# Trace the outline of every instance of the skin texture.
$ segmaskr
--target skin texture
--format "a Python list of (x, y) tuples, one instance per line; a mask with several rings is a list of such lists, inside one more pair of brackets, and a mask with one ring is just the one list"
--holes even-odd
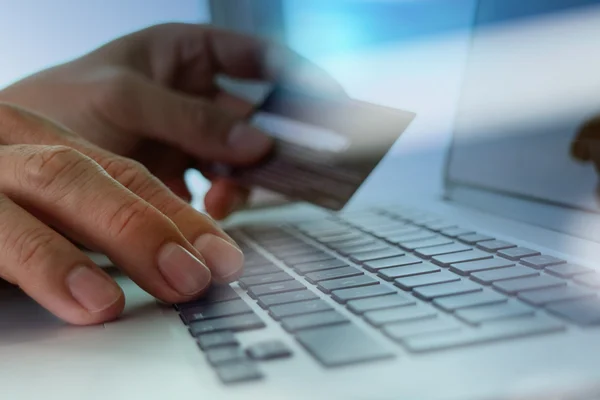
[[(220, 89), (214, 79), (219, 75), (228, 75), (238, 79), (267, 80), (331, 91), (341, 90), (325, 73), (290, 51), (258, 40), (204, 26), (172, 24), (156, 26), (121, 38), (81, 58), (34, 75), (0, 91), (0, 277), (16, 285), (56, 315), (73, 324), (97, 324), (117, 317), (124, 307), (124, 297), (119, 287), (71, 242), (76, 242), (104, 253), (147, 292), (166, 302), (182, 302), (202, 295), (211, 282), (234, 281), (242, 271), (243, 256), (235, 244), (210, 217), (195, 210), (188, 203), (190, 195), (182, 176), (186, 169), (213, 161), (244, 165), (258, 161), (271, 150), (268, 137), (243, 123), (252, 106)], [(247, 191), (226, 180), (214, 179), (205, 200), (207, 211), (215, 218), (224, 218), (247, 201)]]

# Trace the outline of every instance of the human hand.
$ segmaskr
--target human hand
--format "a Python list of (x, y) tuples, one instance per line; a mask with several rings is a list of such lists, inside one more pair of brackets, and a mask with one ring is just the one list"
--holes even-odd
[[(343, 92), (327, 74), (293, 52), (252, 38), (199, 25), (167, 24), (149, 28), (116, 40), (81, 58), (29, 77), (0, 92), (0, 99), (26, 107), (63, 124), (88, 141), (116, 154), (134, 159), (142, 163), (177, 195), (189, 201), (190, 195), (183, 178), (185, 170), (212, 161), (240, 164), (256, 162), (269, 151), (271, 142), (266, 136), (243, 122), (253, 108), (250, 104), (221, 90), (215, 80), (218, 74), (240, 79), (278, 81), (308, 89)], [(226, 179), (215, 179), (205, 199), (206, 211), (216, 219), (224, 218), (247, 200), (248, 192)]]

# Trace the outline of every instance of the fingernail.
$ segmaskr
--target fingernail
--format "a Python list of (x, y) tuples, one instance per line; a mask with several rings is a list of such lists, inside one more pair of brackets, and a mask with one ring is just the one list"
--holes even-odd
[(243, 154), (256, 157), (267, 153), (271, 146), (272, 142), (271, 138), (259, 130), (245, 124), (239, 123), (233, 127), (229, 134), (228, 141), (228, 146), (235, 152), (239, 154)]
[(122, 295), (120, 288), (98, 272), (87, 266), (79, 266), (70, 272), (67, 278), (67, 285), (73, 297), (86, 309), (92, 313), (100, 312), (108, 308), (120, 299)]
[(197, 239), (194, 244), (195, 248), (200, 251), (216, 276), (223, 280), (232, 278), (238, 275), (243, 270), (244, 256), (241, 250), (227, 241), (213, 234), (204, 234)]
[(158, 254), (158, 264), (160, 272), (171, 286), (179, 293), (186, 296), (193, 295), (200, 292), (210, 284), (211, 276), (210, 270), (202, 262), (180, 245), (175, 243), (168, 243), (161, 248)]

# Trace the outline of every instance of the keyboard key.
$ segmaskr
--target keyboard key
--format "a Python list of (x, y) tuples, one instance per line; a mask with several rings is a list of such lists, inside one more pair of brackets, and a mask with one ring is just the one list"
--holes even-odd
[(220, 380), (225, 384), (230, 384), (263, 379), (263, 376), (254, 363), (246, 362), (240, 362), (238, 363), (231, 363), (220, 366), (215, 369)]
[(541, 276), (507, 280), (493, 283), (492, 286), (496, 289), (504, 293), (511, 294), (515, 294), (523, 291), (556, 287), (567, 285), (565, 281), (557, 278), (545, 275)]
[(175, 304), (175, 308), (178, 310), (182, 310), (186, 308), (201, 306), (202, 305), (215, 303), (230, 300), (239, 299), (239, 295), (235, 291), (235, 290), (228, 285), (212, 285), (207, 294), (201, 298), (193, 300), (188, 302)]
[(443, 271), (435, 273), (427, 274), (395, 279), (394, 284), (404, 290), (411, 290), (414, 288), (422, 286), (437, 284), (456, 281), (460, 281), (460, 277), (457, 275), (447, 271)]
[(358, 241), (354, 241), (349, 243), (345, 243), (344, 245), (340, 246), (332, 247), (336, 252), (342, 255), (349, 255), (350, 253), (357, 252), (382, 249), (388, 246), (388, 244), (384, 242), (378, 242), (372, 238), (367, 239), (362, 239)]
[(386, 295), (389, 294), (396, 293), (396, 291), (384, 285), (373, 285), (369, 286), (365, 286), (356, 288), (335, 290), (331, 293), (333, 299), (337, 302), (342, 304), (348, 301), (353, 300), (366, 298)]
[(501, 294), (491, 290), (485, 289), (482, 291), (478, 292), (438, 298), (433, 300), (433, 304), (448, 312), (453, 312), (456, 310), (470, 307), (502, 303), (507, 301), (507, 298)]
[(592, 273), (594, 274), (587, 274), (574, 277), (574, 281), (579, 284), (592, 288), (596, 289), (600, 289), (600, 274)]
[(448, 267), (452, 264), (464, 262), (480, 260), (492, 258), (493, 256), (489, 253), (478, 250), (470, 250), (472, 251), (467, 251), (437, 256), (432, 257), (432, 262), (436, 264), (441, 266)]
[(455, 311), (455, 315), (461, 319), (471, 324), (477, 325), (486, 322), (494, 321), (503, 319), (530, 316), (534, 315), (535, 310), (519, 302), (510, 299), (508, 302), (486, 306), (467, 308)]
[(418, 320), (400, 323), (396, 323), (385, 325), (383, 328), (383, 332), (392, 339), (398, 341), (402, 341), (410, 337), (458, 330), (462, 329), (460, 325), (454, 321), (446, 319), (436, 318), (430, 318), (428, 319)]
[(303, 284), (297, 281), (293, 280), (289, 281), (262, 285), (253, 286), (248, 289), (248, 293), (251, 297), (255, 298), (261, 296), (272, 294), (282, 293), (297, 290), (302, 290), (306, 288)]
[(365, 274), (362, 271), (354, 267), (344, 267), (323, 271), (313, 272), (305, 275), (307, 281), (313, 284), (317, 284), (319, 282), (327, 280), (357, 276)]
[(388, 358), (394, 357), (393, 353), (356, 326), (352, 324), (344, 324), (340, 325), (303, 331), (296, 334), (296, 338), (300, 344), (322, 364), (327, 367), (334, 367)]
[(450, 270), (461, 275), (468, 275), (474, 272), (489, 270), (514, 266), (515, 264), (514, 262), (501, 258), (494, 258), (488, 259), (454, 264), (450, 265)]
[(428, 239), (438, 237), (435, 233), (422, 229), (412, 233), (388, 236), (384, 239), (388, 241), (388, 242), (396, 244), (401, 242), (405, 243), (409, 241), (415, 241)]
[(424, 258), (428, 258), (441, 255), (461, 252), (473, 249), (470, 247), (461, 243), (454, 243), (447, 245), (423, 248), (415, 250), (415, 254), (420, 257)]
[(232, 332), (226, 331), (222, 331), (224, 332), (219, 332), (200, 335), (196, 339), (199, 346), (202, 350), (219, 347), (230, 346), (238, 346), (239, 343), (235, 337)]
[(363, 315), (366, 321), (372, 325), (379, 326), (390, 323), (410, 321), (435, 317), (438, 313), (431, 308), (419, 304), (411, 306), (399, 307), (365, 312)]
[(539, 255), (537, 256), (527, 257), (520, 259), (521, 263), (527, 266), (532, 267), (538, 269), (542, 269), (549, 266), (563, 264), (567, 262), (552, 256), (544, 255)]
[(349, 257), (356, 254), (361, 254), (365, 253), (381, 251), (393, 249), (392, 247), (385, 242), (381, 241), (374, 241), (374, 242), (363, 246), (357, 247), (353, 247), (349, 249), (337, 249), (337, 252), (341, 254)]
[(190, 332), (193, 336), (197, 336), (203, 334), (222, 331), (231, 331), (235, 332), (256, 329), (265, 327), (265, 325), (256, 314), (244, 314), (240, 315), (202, 321), (194, 322), (189, 325)]
[(553, 302), (573, 300), (596, 296), (593, 291), (579, 287), (573, 286), (565, 286), (549, 289), (537, 290), (520, 293), (517, 297), (530, 304), (537, 306), (542, 306)]
[(426, 228), (435, 231), (439, 231), (446, 230), (452, 228), (456, 228), (456, 225), (453, 223), (441, 220), (439, 221), (433, 222), (425, 224), (424, 225)]
[(247, 277), (259, 275), (276, 273), (281, 271), (280, 268), (272, 264), (266, 264), (268, 265), (254, 266), (250, 267), (246, 265), (244, 267), (244, 272), (243, 277)]
[(398, 245), (406, 250), (410, 251), (414, 251), (414, 250), (438, 246), (448, 245), (454, 243), (452, 240), (447, 238), (443, 236), (439, 236), (432, 238), (423, 240), (419, 240), (406, 242), (399, 242)]
[(463, 228), (455, 227), (454, 228), (450, 228), (441, 230), (440, 233), (446, 236), (450, 237), (455, 238), (459, 236), (462, 236), (476, 233), (472, 230)]
[(405, 254), (403, 251), (397, 248), (391, 248), (381, 249), (383, 250), (365, 252), (352, 255), (351, 258), (354, 261), (360, 263), (367, 261), (376, 260), (380, 259), (393, 257), (397, 256), (401, 256)]
[(332, 308), (329, 304), (324, 301), (320, 299), (307, 301), (273, 306), (269, 308), (269, 313), (273, 318), (278, 320), (285, 317), (323, 311), (331, 310)]
[(587, 299), (581, 300), (550, 304), (546, 309), (556, 315), (569, 320), (579, 325), (586, 326), (600, 324), (600, 302), (596, 299)]
[(282, 319), (282, 327), (289, 332), (295, 332), (300, 330), (329, 325), (344, 323), (348, 322), (347, 318), (341, 314), (335, 311), (324, 311), (324, 312), (288, 317)]
[(371, 285), (376, 285), (380, 282), (368, 276), (363, 276), (354, 277), (337, 279), (324, 281), (320, 282), (317, 286), (317, 288), (325, 293), (329, 293), (335, 290), (352, 288)]
[(290, 357), (292, 354), (291, 350), (281, 341), (277, 340), (270, 340), (268, 341), (260, 342), (253, 345), (248, 348), (246, 352), (251, 359), (265, 361), (263, 360), (268, 360), (286, 358)]
[(347, 308), (352, 312), (356, 314), (362, 314), (368, 311), (404, 306), (412, 305), (416, 303), (415, 300), (407, 296), (396, 294), (388, 295), (356, 300), (354, 300), (347, 302)]
[(474, 282), (467, 280), (461, 280), (463, 281), (452, 282), (427, 286), (419, 287), (413, 290), (414, 295), (425, 300), (429, 300), (440, 297), (464, 294), (482, 291), (482, 287)]
[(511, 243), (500, 240), (490, 240), (488, 241), (478, 242), (477, 246), (479, 249), (491, 252), (495, 252), (499, 250), (501, 250), (518, 247), (517, 246)]
[(252, 309), (241, 299), (222, 302), (195, 307), (182, 310), (181, 313), (182, 318), (187, 325), (192, 322), (241, 314), (252, 313)]
[(422, 263), (423, 261), (415, 257), (408, 255), (403, 256), (383, 259), (378, 260), (370, 261), (364, 264), (364, 268), (368, 271), (372, 272), (376, 272), (384, 268), (409, 265)]
[(569, 264), (561, 264), (547, 267), (545, 270), (547, 273), (563, 278), (571, 278), (577, 275), (592, 273), (593, 271), (592, 269), (575, 264), (567, 263)]
[(484, 284), (490, 284), (494, 282), (517, 278), (531, 277), (539, 275), (539, 272), (531, 268), (522, 266), (514, 266), (516, 267), (511, 267), (479, 272), (473, 273), (471, 276), (474, 281)]
[(406, 225), (404, 226), (393, 229), (377, 231), (373, 232), (374, 236), (387, 240), (390, 238), (393, 238), (405, 235), (418, 233), (425, 231), (418, 227), (410, 225)]
[(298, 274), (303, 275), (312, 272), (325, 270), (342, 267), (348, 266), (347, 262), (337, 259), (331, 259), (331, 260), (299, 264), (293, 267), (293, 268)]
[(214, 366), (226, 364), (227, 363), (244, 361), (246, 357), (245, 353), (237, 346), (231, 346), (227, 347), (221, 347), (217, 348), (209, 349), (205, 351), (206, 357), (209, 363)]
[(409, 351), (414, 352), (426, 352), (462, 346), (478, 344), (501, 340), (505, 340), (545, 333), (555, 332), (564, 330), (565, 326), (559, 322), (544, 316), (535, 316), (537, 317), (526, 318), (510, 321), (506, 321), (501, 324), (495, 324), (485, 325), (479, 328), (468, 331), (445, 332), (438, 334), (412, 337), (405, 340), (404, 344)]
[(316, 299), (319, 297), (310, 290), (300, 290), (291, 292), (268, 295), (258, 297), (257, 299), (259, 306), (263, 308), (267, 308), (273, 305), (292, 303), (300, 301), (311, 300)]
[(292, 280), (295, 278), (284, 272), (277, 272), (279, 273), (262, 275), (247, 277), (243, 277), (239, 279), (238, 283), (243, 289), (247, 289), (249, 287), (264, 284), (280, 282)]
[(473, 233), (471, 234), (461, 235), (457, 237), (457, 239), (462, 241), (465, 243), (472, 245), (477, 244), (477, 243), (486, 241), (495, 240), (493, 237), (481, 234)]
[(392, 281), (396, 278), (407, 277), (411, 276), (424, 274), (437, 272), (441, 271), (441, 268), (432, 264), (428, 263), (422, 263), (420, 264), (398, 267), (386, 268), (381, 270), (376, 274), (380, 277), (388, 281)]
[(293, 268), (297, 265), (300, 264), (310, 263), (314, 262), (325, 261), (335, 259), (331, 255), (323, 252), (317, 249), (315, 249), (314, 253), (309, 254), (300, 256), (284, 257), (280, 257), (287, 265)]
[(510, 260), (517, 261), (525, 257), (536, 256), (540, 254), (540, 252), (528, 248), (520, 247), (511, 248), (498, 251), (497, 254), (502, 256)]

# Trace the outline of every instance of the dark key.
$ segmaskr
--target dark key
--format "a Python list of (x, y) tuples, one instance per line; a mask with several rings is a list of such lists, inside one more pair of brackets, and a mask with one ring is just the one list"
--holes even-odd
[(272, 264), (268, 264), (266, 265), (256, 266), (250, 267), (245, 264), (243, 277), (247, 277), (266, 274), (276, 273), (281, 271), (280, 268)]
[(580, 265), (568, 263), (569, 264), (561, 264), (545, 268), (545, 271), (550, 274), (563, 278), (571, 278), (575, 276), (579, 275), (588, 274), (594, 271), (590, 268), (584, 267)]
[(361, 232), (347, 232), (341, 235), (329, 237), (323, 237), (319, 238), (319, 242), (329, 247), (339, 245), (345, 242), (363, 238), (365, 237), (365, 234)]
[(384, 268), (399, 266), (403, 266), (422, 263), (423, 261), (415, 257), (408, 255), (402, 256), (389, 258), (370, 261), (364, 264), (364, 268), (368, 271), (372, 272), (376, 272)]
[(416, 303), (415, 300), (407, 296), (396, 294), (388, 295), (356, 300), (354, 300), (347, 302), (347, 308), (352, 312), (356, 314), (362, 314), (365, 312), (396, 307), (412, 305)]
[(288, 317), (282, 319), (282, 327), (289, 332), (295, 332), (300, 330), (343, 323), (347, 323), (348, 319), (341, 314), (335, 311), (324, 311), (324, 312)]
[(469, 250), (472, 250), (472, 247), (465, 245), (461, 243), (455, 243), (447, 245), (423, 248), (415, 250), (415, 254), (420, 257), (424, 258), (428, 258), (441, 255), (461, 252)]
[(456, 311), (455, 315), (461, 319), (471, 324), (476, 325), (486, 322), (495, 321), (510, 318), (519, 318), (534, 315), (535, 311), (534, 309), (514, 300), (510, 300), (507, 302), (484, 306), (461, 309)]
[(573, 279), (576, 283), (592, 288), (596, 289), (600, 289), (600, 274), (594, 273), (592, 274), (587, 274), (574, 277)]
[(516, 267), (511, 267), (479, 272), (473, 273), (471, 276), (474, 281), (485, 284), (490, 284), (494, 282), (517, 278), (531, 277), (539, 275), (539, 272), (531, 268), (522, 266), (514, 266)]
[(306, 288), (303, 284), (294, 280), (290, 281), (254, 286), (249, 288), (248, 293), (251, 297), (255, 298), (261, 296), (272, 294), (288, 292), (296, 290), (302, 290)]
[(540, 256), (526, 257), (520, 260), (522, 264), (538, 269), (542, 269), (549, 266), (563, 264), (567, 262), (552, 256), (544, 255), (538, 255)]
[(438, 237), (435, 233), (423, 229), (414, 233), (388, 236), (384, 239), (394, 244), (398, 243), (403, 242), (403, 243), (414, 240), (415, 241), (419, 240), (423, 240)]
[(330, 260), (334, 257), (315, 248), (315, 252), (307, 255), (299, 256), (286, 257), (282, 257), (282, 259), (285, 263), (293, 268), (297, 265), (302, 264), (323, 261)]
[(184, 309), (181, 312), (182, 319), (188, 324), (192, 322), (241, 314), (252, 313), (252, 309), (241, 299), (222, 302)]
[(435, 231), (439, 231), (446, 230), (452, 228), (456, 228), (457, 226), (453, 223), (441, 220), (439, 221), (433, 222), (425, 224), (424, 225), (426, 228)]
[(537, 290), (520, 293), (517, 297), (531, 305), (542, 306), (553, 302), (575, 300), (595, 296), (595, 292), (590, 290), (575, 286), (564, 286), (550, 289)]
[(268, 360), (286, 358), (290, 357), (292, 354), (291, 350), (281, 341), (277, 340), (271, 340), (254, 344), (247, 349), (247, 353), (249, 357), (255, 360)]
[(478, 329), (467, 331), (445, 332), (438, 334), (412, 337), (405, 340), (404, 344), (409, 351), (414, 352), (425, 352), (445, 349), (455, 347), (478, 344), (501, 340), (505, 340), (564, 330), (565, 326), (561, 323), (550, 318), (541, 315), (539, 316), (516, 320), (507, 321), (501, 324), (484, 325)]
[(485, 235), (481, 234), (473, 233), (471, 234), (461, 235), (457, 237), (457, 239), (462, 241), (465, 243), (472, 245), (482, 242), (491, 240), (495, 240), (495, 238), (490, 236)]
[(307, 281), (313, 284), (317, 284), (319, 282), (327, 280), (357, 276), (365, 274), (362, 271), (354, 267), (344, 267), (323, 271), (313, 272), (305, 275)]
[(239, 343), (235, 337), (232, 332), (226, 331), (218, 332), (200, 335), (196, 339), (199, 346), (202, 350), (219, 347), (230, 346), (238, 346)]
[(405, 254), (401, 249), (395, 248), (389, 247), (391, 248), (386, 248), (381, 250), (365, 252), (354, 254), (350, 257), (353, 261), (361, 263), (362, 262), (380, 259), (398, 256), (401, 256)]
[(541, 276), (507, 280), (493, 283), (492, 286), (496, 289), (504, 293), (511, 294), (515, 294), (523, 291), (556, 287), (567, 285), (564, 280), (546, 275)]
[(347, 262), (337, 259), (333, 259), (325, 261), (315, 262), (303, 264), (299, 264), (293, 267), (293, 268), (298, 274), (303, 275), (312, 272), (325, 270), (342, 267), (348, 266)]
[(502, 303), (507, 301), (507, 298), (501, 294), (491, 290), (486, 289), (478, 292), (438, 298), (433, 300), (433, 304), (446, 311), (451, 312), (456, 310), (470, 307)]
[(191, 323), (189, 327), (190, 332), (194, 337), (202, 334), (223, 331), (231, 331), (235, 332), (256, 329), (262, 328), (266, 325), (261, 321), (259, 317), (254, 314), (245, 314), (241, 315), (226, 317)]
[(461, 329), (460, 325), (454, 321), (448, 319), (434, 318), (425, 319), (417, 320), (395, 324), (394, 323), (383, 326), (383, 331), (386, 335), (394, 340), (401, 342), (410, 337), (452, 331)]
[(195, 307), (202, 305), (237, 299), (240, 297), (235, 291), (235, 290), (228, 285), (214, 285), (210, 287), (208, 292), (204, 297), (184, 303), (180, 303), (176, 304), (175, 309), (182, 310), (186, 308)]
[(437, 284), (456, 281), (460, 281), (460, 277), (457, 275), (447, 271), (443, 271), (435, 273), (427, 274), (395, 279), (394, 284), (404, 290), (411, 290), (414, 288), (422, 286)]
[(230, 346), (226, 347), (221, 347), (217, 348), (209, 349), (205, 351), (206, 356), (209, 363), (214, 366), (221, 365), (228, 363), (244, 361), (246, 357), (245, 353), (237, 346)]
[(386, 295), (396, 293), (396, 291), (389, 287), (385, 285), (374, 285), (368, 286), (348, 289), (343, 289), (337, 290), (332, 292), (332, 299), (339, 303), (343, 304), (348, 301), (353, 300), (373, 297)]
[(220, 380), (225, 384), (230, 384), (250, 381), (262, 379), (263, 376), (254, 363), (246, 362), (241, 362), (237, 363), (231, 363), (220, 366), (215, 369)]
[(437, 312), (430, 307), (424, 306), (420, 304), (415, 305), (385, 309), (366, 312), (363, 316), (367, 322), (375, 326), (379, 326), (390, 323), (403, 322), (429, 318), (433, 318), (437, 316)]
[(494, 258), (490, 259), (474, 261), (455, 264), (450, 265), (450, 270), (461, 275), (468, 275), (472, 273), (482, 271), (508, 267), (516, 265), (513, 261), (511, 261), (501, 258)]
[(424, 230), (418, 227), (410, 225), (406, 225), (402, 227), (398, 227), (393, 229), (377, 231), (373, 232), (373, 235), (380, 238), (385, 239), (399, 237), (404, 235), (413, 234), (421, 232), (424, 232)]
[(357, 247), (356, 246), (348, 249), (342, 248), (338, 248), (337, 251), (339, 253), (346, 256), (351, 256), (355, 254), (359, 254), (378, 251), (388, 250), (393, 248), (385, 242), (376, 241), (369, 244)]
[(309, 256), (313, 254), (319, 250), (310, 245), (302, 244), (301, 246), (297, 246), (290, 248), (285, 248), (269, 249), (270, 252), (278, 258), (283, 259), (291, 259), (301, 257), (305, 257)]
[(300, 301), (311, 300), (319, 298), (312, 291), (306, 290), (300, 290), (291, 292), (268, 295), (258, 297), (257, 300), (260, 307), (265, 308), (274, 305), (292, 303)]
[(467, 280), (461, 280), (463, 281), (452, 282), (427, 286), (419, 287), (414, 289), (413, 293), (418, 297), (425, 300), (430, 300), (436, 298), (448, 296), (464, 294), (482, 291), (482, 287), (474, 282)]
[(478, 242), (477, 246), (479, 249), (491, 252), (497, 252), (495, 251), (512, 248), (518, 247), (517, 246), (511, 243), (500, 240), (492, 240), (488, 241)]
[(452, 228), (450, 228), (441, 230), (440, 233), (441, 233), (446, 236), (454, 238), (465, 235), (475, 233), (473, 230), (456, 227)]
[(420, 264), (412, 265), (400, 267), (395, 267), (382, 269), (376, 274), (380, 277), (388, 281), (391, 281), (397, 278), (406, 277), (430, 273), (437, 272), (441, 271), (441, 268), (432, 264), (428, 263), (422, 263)]
[(332, 247), (337, 253), (344, 255), (357, 251), (367, 251), (370, 249), (375, 249), (373, 250), (384, 248), (386, 244), (377, 243), (375, 239), (369, 238), (371, 239), (363, 239), (344, 244), (344, 245)]
[(303, 331), (296, 334), (296, 338), (301, 345), (322, 364), (327, 367), (334, 367), (394, 357), (392, 352), (388, 350), (381, 344), (359, 328), (352, 324), (344, 324), (340, 325)]
[(320, 282), (317, 286), (317, 288), (325, 293), (329, 293), (334, 290), (352, 288), (371, 285), (376, 285), (380, 282), (368, 276), (363, 276), (354, 277), (337, 279), (324, 281)]
[(448, 267), (452, 264), (471, 261), (481, 260), (490, 258), (494, 257), (490, 254), (479, 250), (473, 250), (462, 252), (449, 254), (437, 256), (432, 257), (432, 262), (441, 266)]
[(516, 261), (521, 259), (521, 258), (539, 255), (540, 252), (527, 248), (521, 247), (516, 247), (498, 251), (497, 254), (502, 256), (510, 260)]
[(269, 309), (269, 313), (273, 318), (278, 319), (291, 316), (311, 313), (315, 312), (331, 310), (332, 308), (329, 304), (324, 301), (320, 299), (306, 301), (272, 306)]
[(406, 242), (399, 242), (398, 245), (406, 250), (411, 251), (418, 249), (427, 248), (437, 246), (449, 245), (455, 243), (451, 240), (443, 236), (438, 236), (429, 239), (412, 241)]
[(252, 253), (254, 254), (249, 256), (249, 255), (245, 253), (244, 256), (245, 256), (244, 265), (245, 268), (252, 267), (257, 267), (271, 264), (271, 261), (267, 260), (264, 256), (260, 255), (257, 253)]
[(548, 305), (547, 310), (560, 317), (571, 321), (579, 325), (586, 326), (600, 324), (600, 302), (596, 299), (587, 299), (583, 300), (564, 302)]
[(264, 284), (280, 282), (291, 280), (295, 279), (288, 274), (284, 272), (278, 272), (278, 273), (262, 275), (248, 277), (244, 277), (240, 278), (238, 282), (241, 287), (247, 290), (249, 287)]

